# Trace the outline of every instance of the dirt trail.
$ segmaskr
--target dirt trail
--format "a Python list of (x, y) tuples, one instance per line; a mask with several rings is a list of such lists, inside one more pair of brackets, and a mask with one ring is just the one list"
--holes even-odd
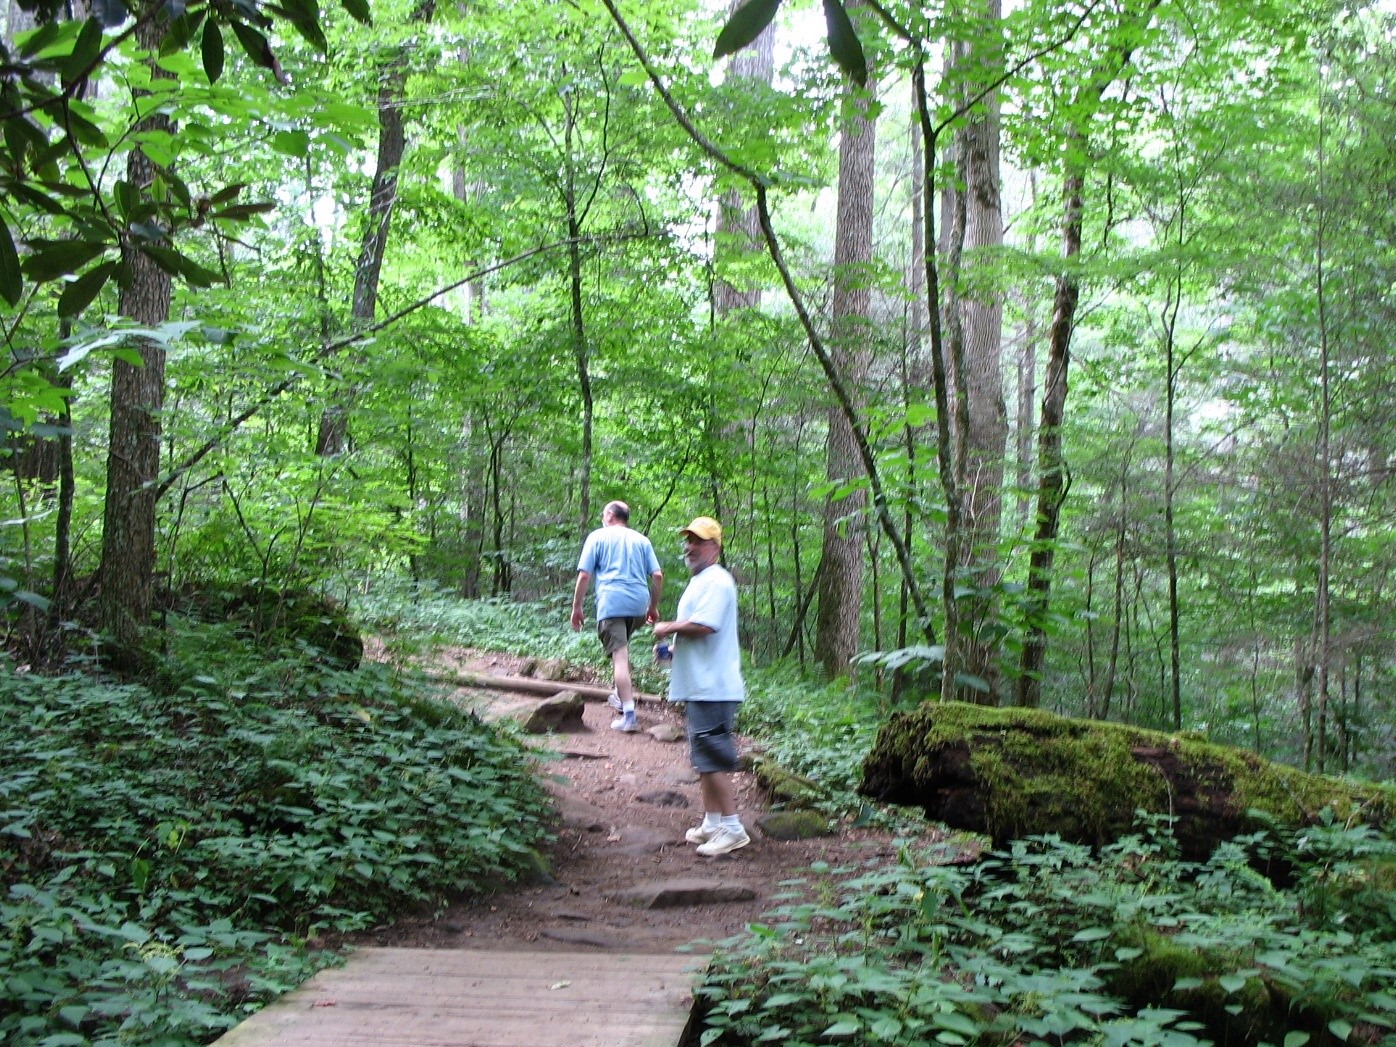
[[(539, 749), (556, 755), (542, 767), (562, 817), (556, 841), (548, 850), (552, 879), (528, 885), (507, 885), (496, 894), (451, 907), (440, 919), (408, 919), (358, 937), (362, 944), (448, 948), (548, 949), (557, 948), (667, 952), (697, 940), (714, 941), (736, 934), (777, 904), (782, 882), (800, 875), (818, 860), (840, 867), (882, 862), (895, 852), (887, 835), (846, 829), (837, 835), (806, 841), (779, 841), (764, 834), (758, 825), (767, 803), (751, 774), (734, 775), (739, 810), (753, 843), (719, 859), (698, 857), (682, 835), (703, 816), (696, 775), (689, 767), (680, 711), (666, 703), (640, 703), (640, 733), (624, 735), (609, 728), (614, 712), (602, 701), (585, 705), (583, 732), (539, 738)], [(519, 660), (457, 651), (446, 662), (454, 668), (498, 674), (517, 673)], [(477, 708), (518, 706), (520, 695), (464, 690), (456, 698)], [(680, 740), (660, 741), (646, 729), (669, 723)]]

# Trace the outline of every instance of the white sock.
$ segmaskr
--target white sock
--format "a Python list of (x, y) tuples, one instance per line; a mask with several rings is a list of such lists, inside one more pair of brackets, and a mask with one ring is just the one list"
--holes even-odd
[(739, 830), (743, 828), (739, 816), (735, 814), (730, 816), (721, 816), (720, 821), (722, 827), (726, 828)]
[(633, 700), (629, 702), (623, 702), (623, 713), (629, 715), (634, 714), (636, 707), (635, 703)]
[(705, 812), (702, 825), (702, 828), (709, 830), (715, 829), (722, 823), (723, 817), (719, 812)]

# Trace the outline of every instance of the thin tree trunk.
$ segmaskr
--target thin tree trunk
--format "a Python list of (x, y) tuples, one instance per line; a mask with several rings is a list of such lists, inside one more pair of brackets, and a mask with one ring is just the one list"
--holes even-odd
[[(118, 666), (129, 669), (138, 667), (142, 630), (150, 624), (153, 605), (157, 488), (160, 460), (166, 358), (163, 346), (154, 340), (138, 339), (135, 345), (141, 362), (138, 366), (118, 358), (113, 361), (108, 456), (103, 524), (99, 616), (101, 627), (114, 644), (109, 654)], [(119, 296), (119, 314), (145, 326), (158, 326), (168, 321), (172, 294), (172, 278), (125, 236), (121, 253), (130, 275)], [(159, 170), (140, 149), (133, 149), (128, 157), (126, 181), (143, 193), (149, 192)], [(162, 15), (148, 19), (137, 30), (137, 41), (154, 57), (167, 23)], [(158, 108), (139, 122), (138, 131), (174, 134), (174, 123)], [(171, 77), (152, 62), (152, 75), (160, 79)]]
[[(1033, 408), (1036, 396), (1036, 361), (1038, 336), (1036, 307), (1029, 300), (1025, 305), (1023, 344), (1019, 358), (1015, 433), (1016, 451), (1017, 526), (1018, 531), (1027, 529), (1031, 503), (1029, 492), (1032, 475)], [(1034, 208), (1037, 202), (1036, 173), (1030, 174), (1031, 195)], [(1036, 232), (1029, 237), (1026, 248), (1030, 256), (1036, 255)]]
[[(375, 318), (382, 267), (386, 252), (397, 195), (399, 173), (406, 146), (403, 105), (408, 68), (408, 54), (403, 51), (394, 57), (382, 75), (377, 98), (379, 141), (366, 223), (356, 268), (351, 305), (351, 324), (356, 331), (371, 326)], [(316, 446), (317, 455), (331, 457), (344, 454), (348, 443), (348, 421), (354, 397), (352, 391), (344, 390), (335, 398), (322, 414)], [(428, 23), (434, 14), (435, 0), (423, 0), (411, 15), (411, 22)]]
[[(1080, 254), (1085, 204), (1085, 166), (1089, 143), (1086, 129), (1078, 126), (1068, 135), (1066, 171), (1063, 182), (1064, 219), (1062, 237), (1063, 270), (1057, 280), (1049, 332), (1048, 356), (1038, 438), (1038, 489), (1036, 518), (1025, 598), (1028, 625), (1022, 649), (1016, 699), (1018, 705), (1034, 707), (1040, 704), (1047, 643), (1046, 622), (1062, 505), (1069, 487), (1061, 434), (1067, 393), (1071, 340), (1080, 292), (1079, 281), (1071, 265)], [(1123, 48), (1089, 80), (1074, 100), (1071, 110), (1095, 112), (1105, 91), (1129, 65), (1133, 47)], [(1133, 20), (1141, 30), (1149, 23), (1161, 0), (1149, 0)]]
[(1316, 227), (1316, 286), (1320, 363), (1319, 447), (1318, 452), (1320, 510), (1320, 547), (1315, 598), (1315, 633), (1317, 717), (1316, 768), (1320, 774), (1326, 771), (1328, 742), (1327, 738), (1331, 649), (1331, 600), (1330, 591), (1333, 544), (1332, 525), (1334, 506), (1331, 441), (1332, 397), (1331, 364), (1325, 278), (1326, 245), (1325, 150), (1324, 100), (1321, 93), (1319, 108), (1318, 143), (1318, 211)]

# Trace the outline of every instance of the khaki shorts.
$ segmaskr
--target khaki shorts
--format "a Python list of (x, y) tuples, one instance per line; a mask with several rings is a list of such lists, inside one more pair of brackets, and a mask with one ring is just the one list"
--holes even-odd
[(597, 634), (607, 655), (611, 655), (628, 646), (630, 638), (635, 630), (644, 620), (643, 616), (637, 617), (606, 618), (597, 622)]

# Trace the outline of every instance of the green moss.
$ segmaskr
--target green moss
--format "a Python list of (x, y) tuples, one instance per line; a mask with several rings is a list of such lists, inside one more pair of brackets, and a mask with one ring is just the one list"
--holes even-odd
[[(1260, 810), (1288, 824), (1308, 824), (1327, 806), (1343, 820), (1353, 816), (1374, 825), (1386, 824), (1396, 813), (1396, 788), (1308, 774), (1264, 760), (1251, 753), (1202, 740), (1195, 731), (1177, 735), (1112, 723), (1071, 719), (1036, 709), (999, 709), (963, 703), (935, 703), (890, 721), (874, 749), (890, 758), (911, 781), (930, 781), (936, 757), (947, 748), (966, 747), (970, 771), (981, 784), (987, 829), (999, 840), (1030, 833), (1054, 833), (1101, 842), (1127, 830), (1137, 809), (1163, 814), (1176, 813), (1180, 802), (1200, 815), (1243, 820), (1250, 809)], [(1173, 795), (1180, 783), (1188, 791), (1185, 798)], [(1161, 769), (1167, 767), (1172, 787)]]
[(1267, 983), (1257, 976), (1248, 977), (1239, 989), (1231, 990), (1222, 985), (1221, 978), (1247, 965), (1247, 958), (1230, 950), (1200, 950), (1183, 946), (1151, 927), (1137, 926), (1127, 929), (1119, 939), (1122, 946), (1140, 950), (1138, 955), (1125, 961), (1105, 976), (1110, 992), (1129, 1001), (1135, 1007), (1174, 1007), (1185, 1010), (1207, 1027), (1207, 1038), (1217, 1043), (1280, 1042), (1286, 1030), (1284, 1006), (1279, 1006)]

